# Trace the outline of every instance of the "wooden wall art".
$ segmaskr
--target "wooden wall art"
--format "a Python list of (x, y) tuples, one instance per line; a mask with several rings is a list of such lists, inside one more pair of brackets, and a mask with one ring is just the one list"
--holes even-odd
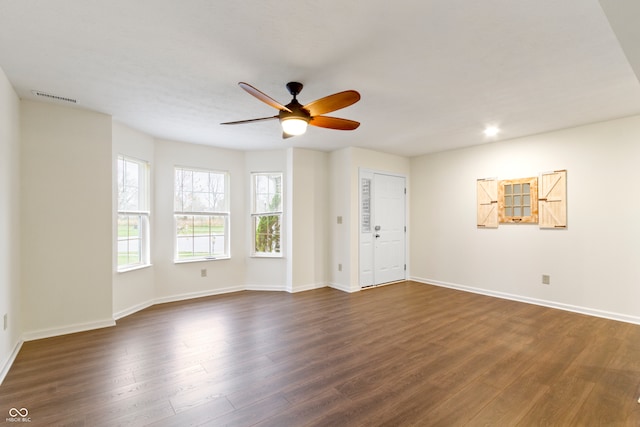
[(482, 228), (497, 228), (499, 224), (539, 224), (539, 228), (566, 228), (567, 224), (566, 191), (566, 170), (542, 173), (540, 177), (521, 178), (505, 180), (489, 179), (477, 179), (477, 227)]

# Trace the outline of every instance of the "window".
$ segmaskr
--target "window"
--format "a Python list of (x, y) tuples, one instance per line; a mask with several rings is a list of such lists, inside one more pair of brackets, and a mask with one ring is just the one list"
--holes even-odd
[(499, 211), (499, 215), (500, 223), (538, 223), (538, 206), (537, 183), (537, 177), (527, 178), (500, 181), (498, 189)]
[(229, 199), (228, 195), (229, 181), (228, 174), (223, 172), (200, 170), (175, 167), (175, 187), (174, 210), (176, 231), (175, 258), (176, 262), (225, 258), (229, 258)]
[(117, 159), (118, 191), (117, 251), (117, 270), (122, 271), (150, 264), (149, 248), (149, 165), (145, 162), (120, 155)]
[(252, 219), (253, 239), (252, 252), (253, 256), (281, 257), (281, 234), (282, 212), (282, 173), (252, 173)]

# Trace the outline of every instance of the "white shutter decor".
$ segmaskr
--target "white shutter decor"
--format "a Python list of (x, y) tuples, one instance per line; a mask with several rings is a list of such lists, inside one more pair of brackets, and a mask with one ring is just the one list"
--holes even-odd
[(566, 228), (567, 224), (566, 184), (567, 174), (566, 170), (553, 171), (555, 172), (544, 173), (541, 175), (539, 189), (539, 224), (540, 228)]
[(477, 179), (477, 226), (483, 228), (498, 228), (498, 205), (497, 201), (498, 189), (498, 182), (494, 179)]

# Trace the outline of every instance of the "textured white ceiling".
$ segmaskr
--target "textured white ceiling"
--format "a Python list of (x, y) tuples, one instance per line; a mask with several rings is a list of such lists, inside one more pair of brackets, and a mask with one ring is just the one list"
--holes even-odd
[[(294, 146), (325, 150), (356, 146), (410, 156), (527, 135), (640, 113), (640, 85), (597, 0), (395, 0), (256, 1), (169, 0), (0, 0), (0, 65), (22, 98), (33, 99), (32, 89), (79, 100), (77, 107), (103, 112), (132, 127), (157, 137), (235, 149), (271, 149)], [(274, 115), (278, 112), (237, 87), (238, 81), (246, 81), (285, 105), (291, 98), (284, 86), (290, 80), (306, 84), (298, 98), (303, 104), (347, 88), (361, 92), (361, 102), (329, 115), (361, 121), (360, 129), (350, 132), (311, 128), (304, 136), (282, 140), (278, 121), (224, 127), (218, 123)], [(481, 131), (490, 123), (503, 129), (496, 138), (486, 138)]]

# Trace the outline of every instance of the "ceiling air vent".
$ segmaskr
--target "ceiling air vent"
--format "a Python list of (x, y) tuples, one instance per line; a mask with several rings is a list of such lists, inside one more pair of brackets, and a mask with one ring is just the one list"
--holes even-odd
[(70, 98), (51, 94), (41, 91), (33, 90), (32, 93), (37, 96), (46, 98), (58, 101), (60, 101), (72, 103), (77, 103), (77, 100)]

